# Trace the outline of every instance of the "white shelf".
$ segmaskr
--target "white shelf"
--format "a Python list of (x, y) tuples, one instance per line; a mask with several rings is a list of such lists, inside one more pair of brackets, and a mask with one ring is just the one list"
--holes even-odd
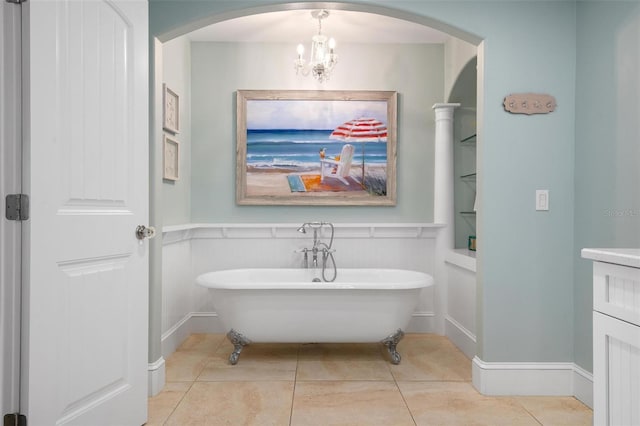
[(476, 271), (476, 252), (466, 249), (452, 249), (447, 252), (445, 256), (445, 262), (459, 267), (475, 273)]

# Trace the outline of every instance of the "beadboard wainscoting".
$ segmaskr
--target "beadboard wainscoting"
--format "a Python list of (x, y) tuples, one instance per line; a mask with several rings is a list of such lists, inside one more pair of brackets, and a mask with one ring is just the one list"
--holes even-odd
[[(195, 278), (200, 274), (211, 271), (238, 268), (290, 268), (303, 267), (303, 256), (295, 251), (312, 245), (312, 237), (295, 231), (301, 224), (192, 224), (163, 227), (163, 295), (162, 354), (166, 359), (190, 333), (218, 333), (225, 332), (215, 313), (208, 290), (195, 284)], [(444, 315), (444, 306), (438, 306), (438, 292), (445, 292), (444, 281), (434, 263), (436, 258), (436, 240), (443, 226), (438, 224), (388, 224), (384, 223), (368, 224), (335, 224), (334, 254), (338, 268), (389, 268), (414, 270), (428, 273), (434, 276), (435, 286), (424, 289), (407, 331), (425, 333), (433, 332), (443, 334), (443, 330), (438, 330), (436, 318)], [(323, 228), (322, 241), (328, 241), (328, 229)]]
[(447, 308), (445, 318), (445, 334), (468, 358), (473, 359), (476, 354), (476, 261), (475, 252), (464, 249), (456, 249), (447, 251), (445, 259), (447, 274)]

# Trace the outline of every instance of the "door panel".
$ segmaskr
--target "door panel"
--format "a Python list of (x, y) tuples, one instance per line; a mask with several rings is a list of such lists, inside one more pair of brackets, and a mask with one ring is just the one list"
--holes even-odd
[(64, 1), (30, 0), (25, 7), (29, 24), (28, 76), (30, 91), (28, 99), (29, 166), (28, 175), (32, 212), (26, 234), (27, 274), (25, 308), (27, 319), (24, 336), (26, 389), (23, 393), (23, 409), (32, 425), (69, 424), (95, 425), (142, 424), (146, 419), (148, 272), (148, 243), (135, 238), (135, 226), (148, 223), (148, 84), (147, 5), (145, 1)]

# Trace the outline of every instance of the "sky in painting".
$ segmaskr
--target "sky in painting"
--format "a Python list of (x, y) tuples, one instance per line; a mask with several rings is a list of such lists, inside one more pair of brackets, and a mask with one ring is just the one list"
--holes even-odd
[(386, 124), (387, 118), (387, 101), (320, 101), (298, 100), (247, 100), (247, 129), (252, 130), (281, 129), (310, 130), (332, 130), (339, 125), (352, 119), (361, 118), (375, 118)]

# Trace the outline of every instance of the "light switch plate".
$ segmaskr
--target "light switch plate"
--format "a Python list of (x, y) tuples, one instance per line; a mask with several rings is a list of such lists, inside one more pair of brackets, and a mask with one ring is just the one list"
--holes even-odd
[(549, 209), (549, 191), (547, 190), (536, 190), (536, 210), (539, 211), (548, 211)]

